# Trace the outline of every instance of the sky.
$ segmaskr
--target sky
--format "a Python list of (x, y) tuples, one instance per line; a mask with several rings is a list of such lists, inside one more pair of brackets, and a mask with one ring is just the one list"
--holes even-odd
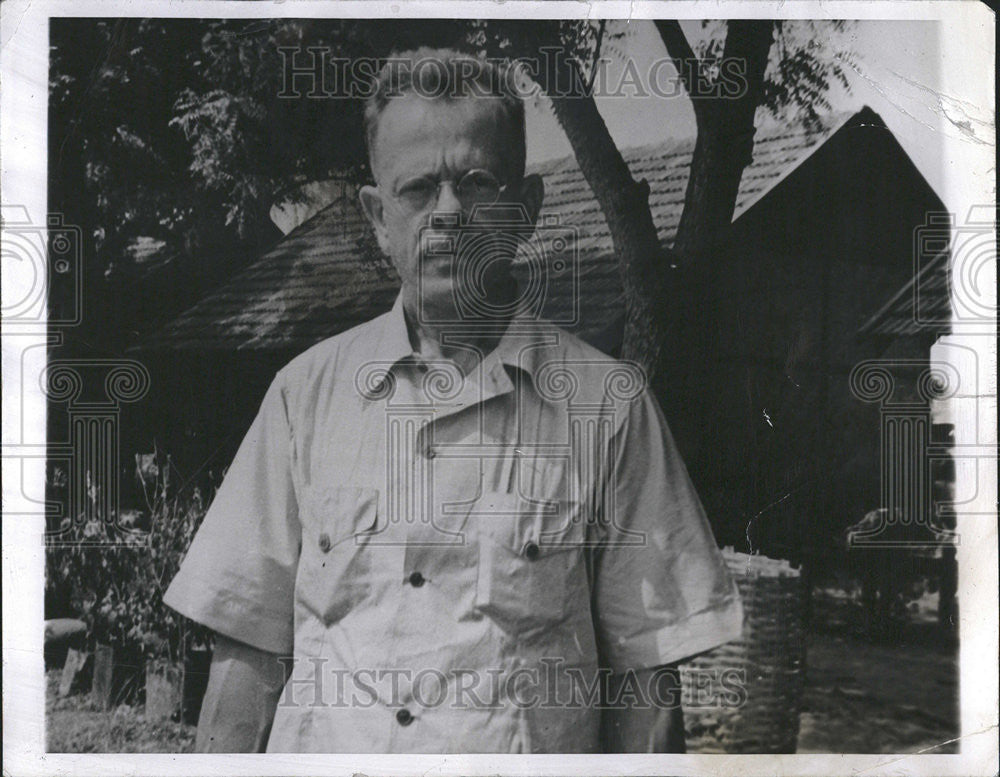
[[(986, 100), (969, 100), (968, 73), (959, 68), (943, 69), (943, 39), (950, 32), (941, 21), (856, 21), (839, 43), (855, 54), (855, 67), (848, 70), (849, 90), (835, 89), (830, 96), (835, 111), (855, 111), (866, 105), (880, 115), (919, 170), (947, 204), (944, 189), (946, 147), (954, 143), (994, 143), (993, 106)], [(607, 96), (597, 98), (598, 107), (619, 147), (636, 146), (695, 136), (694, 114), (687, 97), (623, 98)], [(639, 73), (646, 73), (666, 52), (652, 21), (640, 20), (616, 24), (627, 34), (613, 44), (619, 51), (609, 50), (608, 81), (614, 84), (620, 78), (626, 57), (634, 60)], [(538, 101), (528, 107), (528, 163), (565, 156), (572, 152), (548, 105)], [(699, 22), (681, 22), (690, 40), (701, 34)], [(661, 72), (665, 84), (675, 72), (669, 64)], [(983, 80), (988, 82), (992, 75), (983, 73)]]

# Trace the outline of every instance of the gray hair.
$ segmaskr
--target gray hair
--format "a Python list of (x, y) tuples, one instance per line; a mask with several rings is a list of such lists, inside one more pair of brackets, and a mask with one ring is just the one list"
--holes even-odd
[(430, 99), (450, 100), (468, 98), (486, 99), (507, 125), (512, 142), (506, 153), (516, 181), (523, 177), (526, 153), (524, 104), (517, 87), (515, 70), (510, 65), (482, 59), (453, 50), (424, 47), (395, 54), (388, 59), (378, 73), (373, 90), (365, 104), (364, 125), (370, 161), (374, 173), (374, 144), (381, 116), (390, 100), (408, 94), (413, 94)]

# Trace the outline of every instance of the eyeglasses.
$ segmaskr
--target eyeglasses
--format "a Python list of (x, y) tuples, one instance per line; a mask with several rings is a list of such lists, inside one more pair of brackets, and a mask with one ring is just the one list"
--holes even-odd
[(493, 205), (497, 202), (504, 187), (496, 176), (484, 169), (474, 169), (465, 173), (458, 181), (438, 181), (428, 176), (422, 176), (405, 181), (396, 191), (395, 198), (409, 213), (422, 213), (434, 207), (438, 200), (441, 187), (446, 183), (453, 183), (455, 194), (464, 212), (471, 212), (475, 206)]

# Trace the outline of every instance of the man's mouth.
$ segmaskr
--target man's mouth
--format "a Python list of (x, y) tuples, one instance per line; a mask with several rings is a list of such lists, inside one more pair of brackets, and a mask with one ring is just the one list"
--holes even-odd
[(513, 282), (513, 259), (506, 245), (481, 233), (459, 234), (452, 231), (425, 231), (420, 244), (419, 267), (424, 280), (432, 282), (424, 292), (461, 291), (477, 299), (486, 300), (498, 295), (509, 296), (509, 288)]

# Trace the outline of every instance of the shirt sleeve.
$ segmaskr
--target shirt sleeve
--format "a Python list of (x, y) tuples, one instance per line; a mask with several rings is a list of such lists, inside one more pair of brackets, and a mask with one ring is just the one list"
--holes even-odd
[(658, 403), (647, 390), (628, 407), (628, 415), (612, 441), (609, 497), (602, 512), (600, 545), (595, 554), (593, 598), (596, 631), (604, 660), (615, 672), (675, 663), (741, 636), (743, 614), (739, 596)]
[(181, 614), (235, 640), (275, 653), (286, 654), (292, 651), (294, 589), (301, 539), (298, 507), (292, 475), (294, 449), (280, 372), (270, 387), (179, 570), (162, 600)]

